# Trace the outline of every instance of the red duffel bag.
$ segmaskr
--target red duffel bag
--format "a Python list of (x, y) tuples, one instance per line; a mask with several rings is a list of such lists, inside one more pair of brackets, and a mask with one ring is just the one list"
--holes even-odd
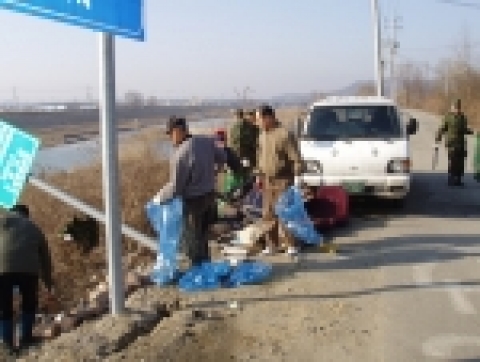
[(347, 223), (349, 218), (349, 194), (340, 186), (320, 186), (315, 189), (311, 199), (304, 204), (307, 212), (314, 223), (320, 230), (324, 230), (339, 226)]

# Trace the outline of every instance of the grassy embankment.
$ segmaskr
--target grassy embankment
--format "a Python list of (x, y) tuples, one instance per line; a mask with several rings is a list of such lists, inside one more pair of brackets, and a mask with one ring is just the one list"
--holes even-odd
[[(27, 186), (21, 199), (31, 207), (33, 218), (46, 233), (54, 260), (55, 276), (58, 294), (63, 306), (71, 306), (86, 296), (89, 288), (105, 277), (106, 267), (106, 252), (102, 235), (100, 246), (87, 256), (83, 256), (76, 246), (65, 241), (58, 235), (65, 223), (77, 212), (72, 208), (32, 186)], [(168, 179), (168, 160), (159, 159), (153, 150), (158, 141), (166, 138), (157, 127), (151, 127), (142, 130), (127, 142), (122, 143), (120, 147), (120, 178), (122, 217), (123, 221), (142, 233), (153, 235), (144, 212), (144, 206)], [(97, 162), (91, 166), (52, 175), (44, 176), (49, 183), (63, 190), (84, 202), (100, 210), (103, 209), (101, 177), (101, 163)], [(124, 239), (124, 255), (131, 253), (140, 253), (133, 261), (134, 265), (154, 261), (154, 256), (133, 241)], [(298, 116), (298, 109), (283, 109), (278, 112), (278, 118), (284, 123)], [(60, 143), (65, 130), (58, 129), (43, 133)], [(202, 129), (201, 133), (210, 133), (214, 130)], [(72, 133), (73, 126), (67, 129), (68, 134)], [(73, 129), (78, 132), (83, 130)]]

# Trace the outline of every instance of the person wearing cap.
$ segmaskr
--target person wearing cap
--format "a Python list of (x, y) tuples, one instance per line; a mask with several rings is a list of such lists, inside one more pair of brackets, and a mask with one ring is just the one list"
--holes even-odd
[(284, 236), (284, 243), (287, 247), (287, 254), (291, 255), (295, 255), (297, 251), (294, 238), (279, 221), (275, 213), (275, 206), (279, 198), (290, 186), (294, 185), (295, 180), (295, 176), (300, 176), (304, 168), (297, 142), (293, 134), (283, 127), (275, 117), (275, 113), (272, 107), (268, 105), (262, 105), (257, 112), (258, 121), (261, 131), (259, 137), (259, 144), (257, 160), (257, 167), (260, 174), (259, 182), (262, 182), (263, 192), (263, 203), (262, 218), (268, 230), (265, 236), (266, 242), (266, 247), (263, 254), (273, 254), (280, 245), (280, 235)]
[(436, 144), (440, 143), (443, 137), (445, 137), (445, 145), (448, 157), (448, 186), (463, 186), (462, 179), (464, 173), (464, 166), (467, 155), (466, 139), (465, 136), (473, 134), (473, 132), (468, 126), (467, 119), (461, 109), (461, 100), (457, 99), (452, 105), (450, 110), (444, 118), (436, 134)]
[(173, 155), (170, 160), (170, 180), (153, 199), (158, 203), (165, 203), (176, 197), (182, 198), (183, 204), (183, 226), (181, 242), (181, 247), (194, 266), (210, 259), (207, 235), (208, 229), (214, 218), (212, 212), (215, 208), (216, 165), (222, 166), (226, 161), (226, 156), (222, 149), (217, 146), (213, 137), (198, 135), (193, 136), (189, 134), (185, 118), (171, 117), (168, 122), (166, 132), (170, 137), (174, 147)]
[(249, 130), (251, 137), (251, 143), (255, 147), (251, 146), (250, 152), (248, 152), (247, 158), (249, 165), (248, 165), (251, 171), (257, 163), (257, 154), (258, 140), (260, 132), (260, 128), (257, 124), (257, 113), (255, 109), (251, 109), (246, 112), (246, 119), (249, 124)]
[(34, 342), (32, 332), (36, 313), (38, 306), (38, 279), (42, 279), (49, 293), (53, 295), (52, 266), (51, 257), (46, 239), (40, 228), (29, 219), (29, 208), (25, 205), (17, 205), (10, 210), (1, 213), (0, 218), (0, 328), (1, 340), (8, 349), (13, 351), (14, 345), (13, 298), (14, 287), (18, 287), (22, 299), (21, 312), (21, 332), (20, 343), (22, 347), (27, 347)]

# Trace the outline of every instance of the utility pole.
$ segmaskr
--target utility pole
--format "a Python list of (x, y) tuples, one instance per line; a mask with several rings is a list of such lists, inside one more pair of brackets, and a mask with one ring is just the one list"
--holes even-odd
[(395, 62), (395, 58), (397, 54), (397, 50), (400, 48), (400, 44), (397, 38), (397, 31), (402, 29), (400, 23), (401, 18), (395, 15), (394, 13), (391, 20), (390, 27), (391, 33), (391, 37), (389, 40), (388, 44), (390, 52), (390, 65), (389, 63), (390, 71), (390, 93), (391, 99), (396, 100), (397, 94), (397, 84)]
[(377, 96), (383, 96), (384, 94), (383, 66), (381, 47), (381, 41), (380, 20), (379, 11), (378, 0), (371, 0), (372, 19), (374, 32), (374, 58), (375, 80), (377, 91)]
[(87, 103), (91, 103), (92, 101), (92, 90), (90, 86), (87, 86), (86, 91), (86, 101)]
[(17, 91), (16, 87), (13, 87), (12, 92), (12, 96), (13, 104), (14, 108), (18, 108), (19, 105)]

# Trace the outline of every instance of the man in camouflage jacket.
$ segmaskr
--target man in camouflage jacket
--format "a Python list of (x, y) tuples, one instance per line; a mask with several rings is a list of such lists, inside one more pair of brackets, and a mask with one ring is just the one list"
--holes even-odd
[(242, 110), (237, 110), (236, 115), (236, 120), (228, 134), (228, 144), (231, 148), (242, 161), (244, 165), (244, 173), (237, 175), (244, 180), (250, 175), (252, 169), (256, 163), (256, 158), (258, 142), (259, 129), (255, 123), (255, 111), (246, 113), (248, 118), (246, 118)]
[(436, 143), (440, 143), (443, 137), (445, 140), (445, 145), (448, 156), (448, 185), (453, 186), (459, 186), (463, 185), (462, 180), (464, 173), (464, 165), (467, 154), (466, 140), (464, 136), (473, 134), (472, 130), (468, 128), (467, 118), (461, 110), (461, 100), (457, 99), (452, 106), (451, 110), (444, 118), (440, 127), (437, 132), (436, 139)]

